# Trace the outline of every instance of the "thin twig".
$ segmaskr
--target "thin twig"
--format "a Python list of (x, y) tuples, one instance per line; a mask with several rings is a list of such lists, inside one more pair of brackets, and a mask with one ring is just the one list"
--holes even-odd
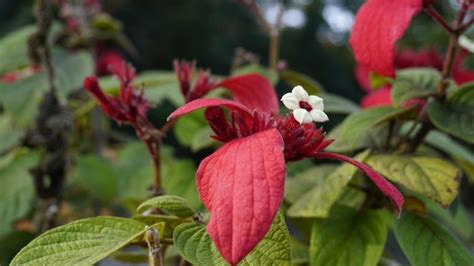
[(434, 8), (432, 4), (429, 4), (425, 6), (425, 12), (430, 16), (442, 27), (449, 33), (454, 33), (454, 30), (449, 24)]
[(35, 63), (41, 63), (44, 65), (51, 94), (56, 95), (56, 87), (54, 81), (55, 75), (54, 70), (51, 59), (50, 48), (48, 43), (49, 31), (51, 26), (52, 18), (49, 7), (49, 3), (48, 0), (37, 0), (35, 8), (33, 13), (36, 19), (37, 30), (30, 38), (30, 51), (33, 61), (38, 61)]
[[(449, 37), (449, 42), (447, 54), (443, 65), (442, 76), (438, 89), (438, 98), (442, 100), (446, 99), (446, 92), (452, 75), (453, 67), (457, 52), (458, 46), (458, 39), (461, 33), (458, 31), (448, 27)], [(433, 126), (430, 121), (426, 117), (426, 108), (432, 99), (430, 96), (424, 105), (419, 115), (421, 127), (411, 141), (407, 151), (411, 153), (415, 152), (418, 147), (422, 142)], [(455, 29), (462, 28), (464, 19), (470, 6), (466, 1), (464, 1), (459, 11), (455, 24)], [(438, 22), (445, 20), (432, 8), (432, 5), (428, 5), (425, 10)], [(441, 26), (446, 29), (446, 24)], [(439, 24), (445, 24), (444, 22)]]
[(239, 2), (248, 7), (248, 8), (255, 16), (259, 23), (268, 35), (270, 39), (269, 52), (269, 65), (270, 69), (276, 70), (279, 58), (280, 42), (280, 34), (284, 10), (284, 6), (280, 6), (280, 8), (277, 14), (275, 24), (273, 25), (268, 21), (257, 4), (255, 0), (239, 0)]

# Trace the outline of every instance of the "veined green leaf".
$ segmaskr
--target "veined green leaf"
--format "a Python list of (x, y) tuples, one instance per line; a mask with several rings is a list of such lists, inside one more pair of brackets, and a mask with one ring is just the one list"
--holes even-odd
[(310, 245), (310, 257), (311, 265), (317, 265), (348, 266), (352, 265), (356, 266), (365, 265), (363, 266), (377, 265), (384, 248), (387, 237), (390, 215), (384, 210), (366, 210), (360, 213), (341, 216), (342, 217), (323, 220), (317, 220), (314, 224), (312, 229)]
[(309, 169), (302, 172), (300, 172), (295, 175), (287, 175), (289, 176), (285, 182), (285, 200), (292, 204), (296, 202), (302, 195), (309, 191), (325, 179), (333, 172), (338, 168), (338, 164), (322, 164), (324, 165), (313, 166)]
[(79, 220), (53, 229), (44, 233), (24, 247), (16, 256), (11, 263), (11, 265), (90, 265), (96, 263), (132, 242), (138, 240), (144, 233), (147, 229), (146, 225), (136, 220), (114, 217), (96, 217)]
[[(349, 164), (345, 163), (337, 168), (330, 175), (314, 175), (314, 184), (307, 187), (311, 188), (305, 192), (301, 191), (300, 197), (295, 202), (287, 211), (287, 215), (291, 217), (319, 217), (323, 218), (328, 217), (332, 206), (339, 198), (347, 185), (359, 169)], [(364, 161), (368, 156), (370, 152), (366, 151), (356, 156), (356, 160)], [(309, 179), (307, 178), (315, 172), (307, 172), (302, 178)], [(290, 190), (292, 185), (290, 182)]]
[(458, 169), (451, 164), (441, 159), (429, 157), (419, 157), (403, 155), (373, 155), (366, 161), (369, 165), (392, 181), (400, 184), (410, 190), (421, 194), (428, 197), (437, 202), (445, 206), (449, 205), (455, 198), (458, 194), (460, 173)]
[(441, 265), (445, 266), (450, 265), (474, 265), (474, 259), (470, 253), (461, 243), (448, 233), (445, 229), (428, 218), (424, 218), (410, 213), (405, 213), (400, 219), (396, 221), (394, 230), (396, 238), (402, 249), (412, 265), (416, 266), (433, 265)]
[[(399, 108), (388, 106), (381, 107), (376, 107), (367, 109), (353, 113), (346, 118), (337, 128), (337, 136), (334, 143), (329, 148), (334, 150), (334, 147), (341, 146), (348, 150), (351, 150), (359, 147), (361, 140), (372, 131), (374, 127), (386, 121), (409, 115), (412, 110), (410, 109)], [(331, 138), (334, 137), (334, 133), (332, 133), (327, 137)]]
[(192, 216), (195, 212), (186, 200), (180, 197), (172, 195), (165, 195), (161, 196), (155, 197), (144, 202), (137, 207), (137, 212), (141, 213), (151, 208), (157, 208), (167, 213), (172, 214), (178, 217), (183, 218), (187, 218)]
[(396, 78), (393, 84), (392, 90), (391, 92), (392, 100), (396, 105), (401, 105), (408, 100), (416, 98), (424, 98), (432, 94), (437, 91), (437, 88), (441, 80), (441, 75), (438, 70), (430, 68), (410, 68), (397, 71)]
[[(175, 230), (173, 237), (174, 243), (180, 254), (188, 261), (195, 265), (228, 265), (219, 253), (208, 235), (205, 226), (200, 224), (187, 223), (179, 225)], [(291, 257), (289, 233), (283, 215), (280, 211), (275, 219), (269, 231), (265, 237), (244, 260), (237, 265), (290, 265)]]
[(427, 109), (427, 112), (431, 120), (436, 127), (448, 133), (464, 140), (470, 143), (474, 143), (474, 83), (468, 83), (450, 93), (446, 101), (444, 102), (437, 100), (430, 102)]

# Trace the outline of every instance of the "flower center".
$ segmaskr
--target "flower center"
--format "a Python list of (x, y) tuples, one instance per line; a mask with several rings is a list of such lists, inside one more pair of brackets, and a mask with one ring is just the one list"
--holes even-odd
[(299, 104), (300, 108), (302, 108), (308, 111), (308, 112), (312, 111), (313, 108), (311, 106), (308, 102), (304, 101), (300, 101)]

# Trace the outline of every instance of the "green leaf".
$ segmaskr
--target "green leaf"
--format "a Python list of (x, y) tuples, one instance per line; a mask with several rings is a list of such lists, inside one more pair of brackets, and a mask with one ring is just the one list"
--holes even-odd
[(108, 202), (113, 201), (117, 195), (117, 177), (111, 162), (99, 157), (95, 155), (85, 155), (77, 158), (77, 164), (74, 176), (82, 187), (86, 188), (95, 198)]
[(188, 147), (192, 145), (195, 135), (200, 131), (204, 129), (209, 129), (207, 122), (204, 117), (204, 110), (198, 110), (178, 119), (174, 126), (173, 131), (175, 136), (180, 143)]
[(436, 127), (448, 133), (464, 140), (470, 143), (474, 143), (474, 83), (468, 83), (449, 94), (447, 99), (444, 103), (439, 100), (435, 100), (429, 103), (427, 110), (430, 119)]
[(460, 173), (458, 169), (451, 164), (442, 159), (427, 157), (419, 157), (404, 155), (374, 155), (369, 158), (367, 163), (376, 170), (392, 181), (400, 184), (410, 190), (428, 197), (444, 206), (449, 205), (457, 196), (459, 188), (459, 181)]
[(310, 257), (311, 265), (341, 265), (348, 266), (352, 265), (357, 266), (361, 265), (368, 266), (377, 264), (382, 254), (387, 237), (390, 214), (383, 210), (376, 211), (372, 210), (365, 210), (363, 212), (325, 220), (318, 220), (313, 224), (310, 243)]
[(172, 195), (165, 195), (161, 196), (155, 197), (148, 200), (139, 205), (137, 212), (141, 213), (149, 209), (153, 208), (157, 208), (165, 212), (176, 216), (182, 218), (187, 218), (192, 216), (195, 212), (190, 206), (188, 202), (184, 199), (180, 197)]
[[(174, 243), (180, 254), (187, 260), (193, 264), (198, 265), (228, 265), (219, 253), (207, 233), (204, 224), (185, 223), (180, 225), (175, 229), (173, 237)], [(254, 249), (251, 253), (244, 258), (238, 265), (290, 265), (291, 257), (289, 233), (283, 215), (280, 211), (275, 219), (269, 231), (265, 237)]]
[(136, 141), (122, 146), (118, 154), (117, 161), (114, 166), (118, 182), (118, 193), (121, 198), (132, 199), (139, 201), (142, 201), (147, 198), (149, 189), (152, 184), (153, 172), (153, 168), (151, 159), (146, 148), (142, 142)]
[(191, 146), (191, 150), (195, 152), (207, 148), (209, 148), (215, 145), (216, 141), (209, 136), (214, 135), (214, 133), (211, 128), (210, 128), (206, 126), (196, 131), (193, 137), (192, 136)]
[(474, 153), (469, 149), (463, 145), (457, 142), (448, 136), (438, 131), (430, 131), (425, 140), (428, 144), (446, 153), (453, 157), (458, 157), (471, 164), (474, 164)]
[(421, 199), (427, 208), (430, 214), (437, 218), (435, 219), (441, 222), (454, 232), (458, 234), (464, 240), (469, 241), (473, 234), (473, 227), (471, 223), (470, 215), (467, 209), (460, 202), (456, 202), (449, 207), (449, 209), (446, 209), (435, 203), (427, 199)]
[[(328, 175), (323, 175), (315, 174), (314, 170), (307, 171), (300, 177), (304, 181), (309, 179), (312, 175), (314, 179), (312, 187), (307, 184), (301, 184), (308, 188), (306, 191), (300, 191), (300, 196), (288, 210), (287, 215), (291, 217), (319, 217), (323, 218), (328, 217), (332, 206), (339, 198), (347, 185), (359, 169), (349, 164), (345, 163), (340, 166)], [(356, 156), (356, 160), (364, 161), (370, 153), (366, 151)], [(290, 183), (289, 189), (293, 189), (294, 184)]]
[(324, 99), (324, 111), (330, 113), (344, 114), (348, 114), (359, 111), (360, 109), (358, 105), (347, 99), (335, 94), (326, 93), (322, 93), (318, 95)]
[(305, 264), (309, 263), (309, 253), (308, 249), (309, 247), (299, 241), (294, 239), (295, 238), (290, 238), (291, 248), (291, 258), (292, 265), (299, 264), (307, 265)]
[(392, 91), (391, 90), (392, 101), (397, 105), (401, 105), (408, 100), (416, 98), (425, 98), (430, 95), (436, 92), (438, 87), (441, 80), (441, 75), (438, 70), (430, 68), (411, 68), (397, 71), (396, 78), (393, 84)]
[(293, 87), (299, 85), (303, 86), (308, 93), (314, 95), (314, 94), (318, 94), (324, 91), (324, 89), (322, 85), (318, 82), (305, 74), (298, 72), (290, 70), (285, 70), (281, 72), (281, 78), (285, 81), (291, 86)]
[(12, 228), (11, 224), (18, 219), (23, 217), (29, 212), (32, 207), (35, 194), (31, 175), (28, 170), (37, 164), (39, 158), (37, 153), (32, 153), (25, 150), (21, 150), (19, 151), (14, 151), (12, 156), (8, 155), (8, 164), (3, 164), (0, 168), (0, 211), (1, 215), (0, 224), (0, 237), (10, 232)]
[(286, 174), (289, 176), (285, 183), (285, 200), (292, 204), (294, 203), (304, 194), (320, 183), (322, 179), (324, 179), (327, 177), (338, 168), (338, 164), (326, 164), (322, 165), (314, 166), (313, 167), (295, 175)]
[(176, 195), (181, 197), (187, 200), (193, 209), (198, 210), (202, 208), (202, 204), (199, 198), (196, 186), (195, 177), (196, 167), (193, 161), (180, 159), (175, 159), (164, 156), (162, 156), (162, 179), (163, 187), (166, 193), (172, 195)]
[(9, 34), (0, 40), (0, 73), (2, 74), (8, 71), (14, 70), (18, 68), (23, 67), (29, 64), (28, 57), (27, 53), (28, 53), (27, 41), (30, 35), (35, 31), (36, 27), (34, 25), (30, 25), (21, 28)]
[(442, 227), (430, 219), (421, 217), (410, 213), (405, 213), (395, 224), (394, 232), (397, 240), (406, 256), (407, 256), (411, 264), (415, 266), (434, 265), (474, 265), (474, 259), (468, 250), (457, 240), (452, 236)]
[(44, 233), (31, 242), (20, 251), (13, 260), (11, 265), (90, 265), (96, 263), (141, 237), (147, 229), (146, 225), (138, 221), (130, 219), (115, 217), (95, 217), (80, 220), (58, 227)]
[[(0, 41), (0, 75), (6, 72), (18, 69), (26, 66), (30, 64), (28, 56), (28, 39), (31, 35), (37, 29), (36, 25), (29, 25), (20, 28), (10, 33), (4, 37)], [(52, 44), (56, 37), (55, 35), (61, 30), (61, 26), (57, 23), (53, 23), (49, 36), (49, 40)]]
[(388, 120), (396, 119), (408, 115), (413, 110), (408, 109), (386, 106), (382, 107), (378, 107), (366, 109), (358, 112), (353, 113), (346, 118), (337, 128), (336, 133), (331, 133), (327, 138), (335, 138), (335, 142), (328, 148), (333, 149), (337, 146), (339, 149), (352, 150), (359, 147), (362, 140), (369, 134), (370, 134), (374, 127)]
[(393, 81), (392, 78), (380, 75), (372, 71), (370, 71), (369, 76), (370, 87), (374, 89), (372, 90), (377, 90), (386, 85), (390, 85)]
[[(4, 107), (6, 112), (13, 118), (16, 124), (21, 127), (26, 127), (31, 121), (37, 112), (38, 106), (43, 97), (44, 93), (49, 87), (45, 71), (41, 72), (23, 79), (11, 84), (0, 84), (0, 90), (2, 94), (0, 102)], [(90, 54), (83, 52), (78, 52), (72, 53), (57, 49), (53, 51), (53, 63), (55, 71), (55, 83), (59, 94), (64, 98), (73, 91), (82, 87), (82, 81), (87, 76), (93, 74), (93, 61)]]
[(10, 115), (5, 114), (1, 114), (0, 117), (0, 153), (2, 153), (18, 143), (22, 135), (22, 131), (19, 130), (15, 127)]
[(278, 82), (279, 77), (277, 72), (273, 70), (266, 68), (263, 66), (256, 64), (250, 64), (243, 66), (236, 69), (232, 72), (232, 76), (237, 76), (241, 75), (254, 73), (259, 74), (266, 78), (274, 85)]

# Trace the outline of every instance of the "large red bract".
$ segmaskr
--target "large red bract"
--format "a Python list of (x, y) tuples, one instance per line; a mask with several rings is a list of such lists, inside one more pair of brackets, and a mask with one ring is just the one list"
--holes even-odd
[(392, 76), (395, 74), (394, 63), (395, 43), (401, 38), (408, 28), (414, 16), (418, 14), (422, 8), (423, 4), (423, 0), (368, 0), (360, 9), (357, 14), (350, 41), (355, 57), (358, 63), (366, 66), (371, 70), (381, 75), (388, 76)]

